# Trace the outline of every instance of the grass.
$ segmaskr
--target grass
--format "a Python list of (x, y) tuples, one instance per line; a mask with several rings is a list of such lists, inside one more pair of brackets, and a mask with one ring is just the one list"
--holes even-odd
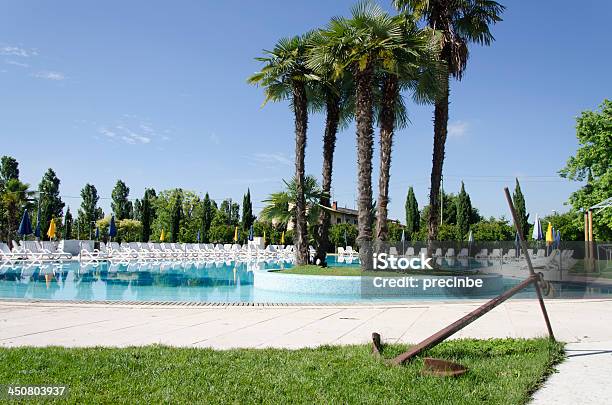
[[(95, 404), (104, 403), (372, 403), (479, 404), (524, 404), (563, 357), (562, 345), (549, 343), (546, 339), (519, 340), (507, 339), (488, 340), (460, 340), (446, 342), (429, 351), (427, 355), (459, 362), (469, 368), (468, 374), (455, 378), (421, 376), (422, 359), (401, 367), (389, 366), (371, 356), (369, 345), (323, 347), (297, 350), (263, 349), (249, 349), (218, 351), (209, 349), (175, 348), (156, 346), (124, 348), (0, 348), (0, 381), (4, 384), (66, 384), (69, 388), (67, 402)], [(385, 346), (384, 357), (391, 357), (406, 349), (403, 345)]]
[(455, 271), (447, 270), (429, 270), (431, 271), (421, 270), (393, 271), (370, 271), (362, 272), (359, 266), (335, 266), (323, 268), (316, 265), (303, 265), (281, 270), (274, 270), (280, 273), (287, 274), (316, 275), (339, 276), (395, 276), (418, 275), (434, 275), (441, 276), (450, 275), (454, 276), (469, 275), (474, 275), (475, 271), (469, 272), (464, 272), (459, 270)]

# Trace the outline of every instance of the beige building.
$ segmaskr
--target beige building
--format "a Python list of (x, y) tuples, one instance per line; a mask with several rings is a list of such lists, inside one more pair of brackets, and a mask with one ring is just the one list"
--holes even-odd
[[(339, 207), (337, 201), (333, 201), (330, 210), (329, 208), (330, 216), (330, 223), (331, 225), (347, 223), (357, 226), (358, 224), (358, 212), (357, 210), (344, 207)], [(288, 230), (294, 229), (292, 220), (288, 225)], [(389, 219), (388, 222), (401, 223), (397, 220)]]
[(348, 208), (338, 207), (337, 201), (333, 201), (330, 211), (331, 222), (330, 220), (331, 225), (345, 223), (356, 225), (358, 224), (358, 211), (353, 209)]

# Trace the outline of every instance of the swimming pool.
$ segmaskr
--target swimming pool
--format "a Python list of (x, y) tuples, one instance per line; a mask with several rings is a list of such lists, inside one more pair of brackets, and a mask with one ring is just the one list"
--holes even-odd
[[(125, 301), (218, 302), (289, 303), (386, 301), (434, 299), (489, 298), (518, 283), (516, 279), (503, 278), (500, 291), (477, 295), (447, 294), (424, 294), (387, 298), (365, 298), (356, 290), (345, 290), (341, 287), (333, 289), (334, 293), (322, 293), (320, 288), (314, 287), (306, 293), (287, 290), (273, 290), (257, 287), (257, 275), (273, 276), (267, 271), (292, 267), (292, 263), (281, 261), (251, 262), (184, 262), (111, 264), (106, 262), (83, 264), (74, 261), (61, 264), (57, 263), (27, 266), (0, 266), (0, 299), (35, 299), (81, 301)], [(612, 297), (612, 288), (603, 286), (598, 287), (564, 283), (555, 285), (555, 292), (560, 298)], [(340, 285), (348, 277), (329, 277), (320, 282)], [(290, 281), (317, 276), (299, 276), (283, 274), (284, 278)], [(355, 263), (338, 263), (333, 256), (330, 261), (331, 266), (347, 266)], [(530, 297), (534, 293), (528, 290), (517, 296)]]

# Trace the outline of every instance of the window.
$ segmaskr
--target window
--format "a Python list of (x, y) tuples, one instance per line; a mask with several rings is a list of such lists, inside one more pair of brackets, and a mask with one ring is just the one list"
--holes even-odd
[(341, 222), (341, 218), (338, 217), (337, 220), (337, 224), (340, 224)]

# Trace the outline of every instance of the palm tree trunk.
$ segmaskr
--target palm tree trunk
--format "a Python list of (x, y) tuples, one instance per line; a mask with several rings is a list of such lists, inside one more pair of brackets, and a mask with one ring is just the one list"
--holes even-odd
[(436, 240), (438, 235), (439, 216), (440, 204), (439, 197), (445, 151), (445, 144), (447, 136), (447, 131), (449, 104), (449, 78), (445, 75), (445, 90), (441, 98), (435, 103), (434, 120), (434, 138), (431, 179), (431, 183), (429, 200), (428, 237), (429, 242)]
[(391, 157), (394, 131), (396, 102), (399, 95), (398, 84), (398, 79), (396, 75), (386, 74), (384, 80), (382, 92), (383, 92), (383, 97), (380, 115), (380, 162), (379, 185), (379, 196), (377, 202), (377, 223), (376, 236), (379, 241), (388, 241), (388, 224), (387, 226), (389, 194), (388, 196), (390, 175)]
[[(330, 200), (333, 169), (333, 157), (335, 149), (340, 111), (340, 97), (330, 90), (327, 95), (326, 104), (326, 123), (323, 144), (322, 191), (323, 195), (320, 199), (320, 205), (324, 207), (330, 207)], [(329, 246), (330, 213), (325, 209), (321, 209), (318, 221), (319, 226), (317, 235), (318, 243), (315, 261), (318, 261), (323, 267), (326, 263), (326, 256)]]
[(358, 235), (357, 239), (358, 243), (362, 270), (372, 269), (372, 219), (371, 215), (372, 201), (372, 168), (373, 146), (373, 97), (372, 93), (373, 71), (373, 64), (369, 60), (362, 70), (357, 64), (354, 69), (354, 74), (356, 86), (356, 117), (358, 166)]
[(293, 103), (295, 118), (295, 172), (297, 194), (296, 198), (295, 221), (296, 226), (294, 237), (294, 242), (296, 249), (296, 265), (308, 264), (309, 255), (308, 248), (306, 213), (306, 206), (304, 193), (305, 171), (305, 154), (308, 116), (307, 111), (307, 101), (305, 87), (303, 82), (295, 81), (292, 88), (293, 94)]

